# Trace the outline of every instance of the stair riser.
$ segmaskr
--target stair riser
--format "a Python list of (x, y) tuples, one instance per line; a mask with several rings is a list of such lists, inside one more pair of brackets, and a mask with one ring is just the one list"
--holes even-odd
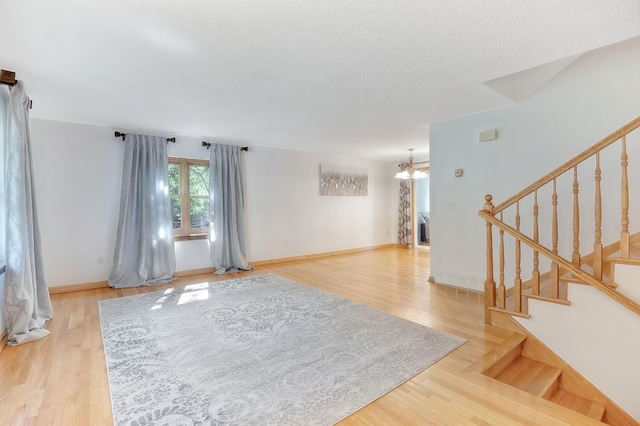
[(522, 348), (521, 344), (512, 349), (508, 352), (499, 360), (492, 366), (488, 369), (481, 373), (491, 378), (495, 378), (499, 375), (516, 360), (520, 356)]

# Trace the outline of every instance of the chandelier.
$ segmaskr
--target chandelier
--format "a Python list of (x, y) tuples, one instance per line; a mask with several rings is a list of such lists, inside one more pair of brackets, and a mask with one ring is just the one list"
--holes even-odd
[(403, 164), (399, 164), (400, 170), (395, 176), (395, 178), (404, 179), (418, 179), (427, 177), (427, 173), (423, 171), (419, 170), (414, 167), (412, 153), (413, 149), (409, 149), (410, 153), (409, 159), (408, 163)]

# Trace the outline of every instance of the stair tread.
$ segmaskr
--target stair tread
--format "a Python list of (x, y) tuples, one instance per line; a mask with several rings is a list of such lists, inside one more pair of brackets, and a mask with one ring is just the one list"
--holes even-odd
[[(560, 280), (573, 283), (580, 284), (587, 284), (578, 278), (573, 277), (573, 274), (569, 273), (566, 269), (560, 267), (560, 274), (561, 272)], [(618, 286), (614, 283), (610, 283), (611, 279), (609, 272), (609, 268), (605, 267), (602, 273), (602, 282), (612, 288), (616, 288)], [(583, 271), (590, 275), (593, 275), (593, 268), (589, 263), (584, 263), (579, 266)]]
[[(551, 292), (550, 287), (550, 279), (545, 279), (540, 282), (540, 290), (539, 295), (545, 297), (550, 297)], [(567, 286), (566, 282), (560, 281), (559, 284), (559, 298), (567, 301)], [(514, 295), (510, 293), (505, 299), (505, 309), (511, 311), (514, 307)], [(523, 290), (522, 296), (523, 294), (522, 313), (528, 313), (527, 304), (525, 300), (527, 295), (532, 294), (532, 290), (529, 288)]]
[(560, 280), (565, 282), (572, 283), (576, 283), (580, 284), (585, 282), (579, 278), (574, 277), (570, 275), (566, 275), (568, 276), (563, 276), (559, 277)]
[(555, 386), (558, 378), (562, 370), (524, 356), (520, 356), (508, 367), (495, 378), (502, 382), (537, 396), (543, 397), (551, 387)]
[(640, 259), (636, 258), (630, 258), (612, 257), (608, 257), (608, 258), (604, 260), (607, 261), (621, 264), (640, 265)]
[[(639, 258), (640, 258), (640, 247), (636, 244), (631, 244), (629, 248), (630, 257)], [(605, 260), (611, 258), (620, 258), (620, 250), (617, 250), (617, 251), (607, 256)]]
[[(587, 283), (581, 279), (573, 276), (572, 274), (568, 274), (560, 277), (559, 278), (560, 281), (565, 283), (582, 284), (587, 285)], [(617, 288), (617, 284), (613, 283), (609, 282), (608, 274), (607, 276), (603, 275), (603, 280), (602, 280), (604, 284), (611, 288)], [(591, 271), (588, 272), (591, 273)]]
[(558, 389), (551, 398), (551, 401), (557, 404), (575, 411), (597, 420), (602, 420), (605, 410), (605, 406), (598, 402), (589, 400), (583, 397), (571, 393), (561, 389)]
[[(545, 297), (550, 297), (551, 293), (551, 281), (548, 277), (547, 279), (543, 279), (540, 283), (540, 288), (539, 295)], [(558, 293), (560, 299), (567, 300), (567, 282), (561, 279), (560, 278), (558, 285)], [(531, 293), (531, 291), (528, 292)]]
[(569, 307), (571, 303), (567, 300), (559, 298), (552, 298), (538, 295), (528, 294), (524, 294), (525, 298), (542, 301), (550, 303), (554, 303), (564, 305)]
[(514, 333), (506, 339), (492, 350), (486, 354), (471, 367), (472, 370), (476, 370), (489, 377), (494, 378), (507, 367), (516, 359), (520, 356), (524, 340), (526, 340), (526, 336), (519, 333)]

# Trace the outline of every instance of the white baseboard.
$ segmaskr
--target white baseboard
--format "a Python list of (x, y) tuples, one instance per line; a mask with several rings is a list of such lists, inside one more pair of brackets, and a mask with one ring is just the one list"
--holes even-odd
[[(384, 244), (382, 245), (359, 248), (341, 250), (295, 256), (253, 261), (248, 261), (251, 266), (262, 266), (281, 263), (327, 257), (376, 250), (385, 249), (399, 246), (396, 244)], [(59, 294), (77, 291), (98, 289), (109, 287), (107, 281), (98, 281), (94, 282), (82, 283), (49, 287), (49, 291), (50, 295)], [(177, 278), (187, 277), (196, 275), (213, 274), (215, 270), (213, 267), (208, 267), (204, 268), (200, 268), (175, 272), (174, 275)]]
[(304, 260), (348, 254), (391, 248), (392, 247), (400, 247), (396, 244), (385, 244), (381, 245), (366, 247), (333, 251), (309, 254), (286, 257), (252, 261), (248, 263), (254, 266), (262, 266), (295, 261)]

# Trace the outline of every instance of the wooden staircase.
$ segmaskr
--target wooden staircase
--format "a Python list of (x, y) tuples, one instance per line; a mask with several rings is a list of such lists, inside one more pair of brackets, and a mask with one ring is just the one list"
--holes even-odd
[[(617, 425), (639, 425), (636, 421), (586, 380), (519, 324), (509, 315), (500, 310), (492, 313), (492, 325), (511, 330), (516, 332), (513, 337), (504, 342), (489, 358), (481, 372), (485, 375), (513, 387), (544, 399), (606, 424)], [(540, 281), (540, 295), (522, 294), (522, 311), (528, 313), (528, 301), (532, 299), (564, 305), (569, 309), (571, 304), (569, 296), (571, 285), (587, 285), (583, 280), (574, 277), (568, 272), (560, 270), (558, 299), (547, 297), (552, 285), (548, 276)], [(505, 297), (505, 310), (513, 309), (515, 296), (512, 292)], [(617, 261), (616, 252), (604, 262), (611, 262), (611, 280), (613, 280), (614, 265)], [(566, 374), (567, 369), (572, 370), (573, 385), (567, 385)], [(524, 346), (535, 339), (535, 348), (523, 352)], [(613, 281), (605, 283), (614, 290), (618, 285)], [(634, 247), (631, 252), (640, 254), (640, 248)], [(590, 265), (583, 265), (583, 269), (588, 269)], [(575, 386), (576, 380), (581, 383)], [(607, 266), (607, 279), (609, 273)]]
[(494, 378), (509, 385), (550, 401), (599, 421), (602, 421), (605, 411), (605, 405), (559, 388), (559, 380), (563, 370), (524, 356), (520, 355), (511, 364)]
[(637, 423), (605, 396), (598, 393), (568, 365), (564, 365), (534, 337), (516, 332), (472, 366), (470, 370), (478, 372), (497, 381), (551, 402), (601, 423), (616, 425), (636, 425)]
[[(484, 285), (486, 323), (518, 332), (520, 336), (505, 342), (505, 346), (482, 361), (478, 371), (495, 380), (580, 413), (592, 419), (611, 424), (639, 424), (520, 325), (513, 317), (530, 319), (529, 300), (564, 305), (571, 310), (571, 289), (577, 290), (577, 285), (591, 286), (635, 314), (640, 316), (640, 300), (636, 300), (639, 291), (619, 292), (615, 277), (616, 265), (640, 265), (640, 211), (632, 211), (638, 204), (630, 201), (630, 194), (637, 194), (640, 187), (639, 158), (632, 158), (640, 140), (640, 116), (508, 199), (494, 206), (492, 195), (486, 195), (484, 207), (478, 214), (486, 223), (486, 279)], [(581, 228), (586, 221), (594, 239), (585, 241)], [(635, 149), (627, 150), (627, 142), (636, 144)], [(620, 200), (619, 206), (610, 204), (615, 197)], [(615, 242), (605, 246), (605, 237)]]
[[(640, 136), (640, 116), (500, 204), (494, 205), (492, 196), (486, 194), (484, 208), (477, 213), (486, 221), (486, 242), (485, 321), (491, 324), (491, 311), (505, 312), (525, 318), (529, 317), (522, 300), (522, 295), (567, 304), (566, 294), (560, 296), (561, 276), (565, 275), (564, 285), (568, 280), (576, 280), (594, 287), (640, 316), (640, 305), (614, 289), (613, 264), (640, 264), (640, 259), (632, 256), (633, 239), (630, 225), (640, 213), (631, 211), (630, 192), (630, 163), (637, 160), (630, 158), (626, 140), (637, 141)], [(602, 201), (610, 199), (608, 193), (612, 185), (603, 186), (602, 181), (609, 182), (611, 176), (620, 178), (620, 186), (613, 185), (620, 193), (620, 212), (612, 216), (608, 211), (610, 206)], [(610, 226), (609, 221), (619, 219), (619, 240), (608, 246), (603, 245), (603, 235)], [(583, 242), (581, 230), (585, 214), (593, 223), (593, 240)], [(540, 288), (543, 277), (548, 277), (550, 285), (549, 295), (541, 295)], [(511, 309), (506, 308), (506, 297), (510, 291), (515, 295)], [(541, 258), (551, 263), (547, 273), (541, 271)], [(584, 179), (588, 179), (587, 188), (591, 193), (583, 194), (580, 190)], [(542, 217), (550, 218), (550, 229), (544, 230)], [(529, 273), (530, 292), (522, 292)], [(513, 257), (506, 255), (506, 248), (513, 245)], [(587, 256), (580, 252), (586, 247), (593, 249)], [(621, 161), (600, 161), (611, 158), (611, 153)], [(571, 200), (559, 200), (571, 192)], [(513, 279), (506, 279), (508, 267)], [(572, 225), (561, 228), (560, 224), (568, 222)], [(640, 178), (632, 174), (632, 183)], [(531, 253), (530, 260), (522, 253)], [(614, 151), (618, 146), (620, 151), (619, 155)], [(504, 242), (513, 238), (513, 244)], [(522, 265), (525, 260), (532, 265)], [(498, 274), (493, 269), (498, 264)], [(636, 229), (640, 231), (640, 225), (635, 224)], [(590, 201), (585, 209), (585, 200)]]

